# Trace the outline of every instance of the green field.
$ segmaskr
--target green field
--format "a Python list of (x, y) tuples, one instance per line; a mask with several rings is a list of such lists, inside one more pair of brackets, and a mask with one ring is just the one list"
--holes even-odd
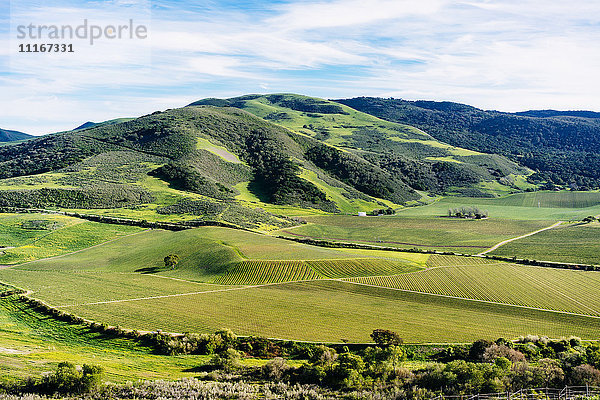
[[(0, 281), (33, 291), (32, 296), (64, 310), (100, 322), (143, 330), (210, 332), (227, 326), (238, 333), (303, 340), (332, 341), (369, 341), (368, 333), (377, 328), (393, 329), (407, 340), (419, 342), (437, 341), (451, 342), (527, 334), (543, 334), (554, 337), (572, 334), (591, 339), (600, 325), (600, 303), (597, 286), (600, 281), (600, 273), (521, 266), (495, 262), (480, 258), (363, 250), (318, 248), (245, 231), (208, 227), (176, 232), (156, 230), (144, 232), (71, 254), (32, 262), (0, 270)], [(181, 261), (173, 271), (162, 266), (162, 258), (169, 253), (179, 254)], [(402, 218), (382, 218), (381, 221), (402, 221)]]
[(491, 263), (480, 265), (435, 267), (428, 270), (410, 274), (360, 278), (355, 278), (351, 281), (363, 284), (433, 294), (529, 307), (600, 316), (600, 300), (599, 296), (600, 273), (525, 266), (502, 263)]
[(66, 310), (100, 321), (112, 321), (125, 327), (143, 326), (173, 331), (212, 331), (226, 326), (243, 335), (257, 334), (280, 338), (338, 342), (343, 339), (360, 342), (370, 341), (369, 334), (374, 329), (383, 328), (395, 330), (408, 342), (464, 342), (479, 338), (516, 337), (524, 333), (543, 334), (553, 337), (575, 335), (585, 338), (597, 338), (600, 319), (462, 300), (362, 286), (338, 281), (314, 281), (316, 282), (291, 283), (224, 292), (219, 292), (176, 298), (163, 298), (140, 301), (71, 307)]
[(12, 298), (0, 298), (0, 374), (0, 379), (12, 381), (31, 376), (38, 376), (55, 369), (57, 363), (67, 360), (78, 365), (87, 364), (101, 365), (105, 371), (105, 379), (114, 382), (123, 382), (142, 379), (175, 379), (195, 376), (194, 367), (206, 361), (207, 357), (199, 356), (162, 356), (153, 354), (151, 349), (143, 347), (128, 339), (116, 338), (92, 331), (81, 325), (72, 325), (35, 312), (26, 305)]
[(515, 256), (522, 258), (568, 262), (600, 265), (600, 223), (593, 223), (582, 225), (568, 225), (534, 235), (505, 245), (500, 247), (492, 253), (504, 256)]
[(319, 239), (358, 242), (402, 248), (435, 249), (470, 254), (478, 253), (501, 241), (537, 230), (551, 225), (552, 221), (542, 220), (505, 220), (492, 218), (484, 220), (459, 219), (435, 217), (405, 217), (402, 212), (400, 217), (393, 216), (371, 217), (343, 216), (314, 216), (304, 218), (310, 223), (297, 227), (284, 229), (277, 232), (286, 236), (307, 237)]
[(118, 225), (109, 225), (53, 214), (0, 214), (0, 245), (6, 249), (0, 248), (0, 264), (15, 264), (46, 257), (51, 257), (87, 248), (123, 236), (144, 231), (140, 228)]
[(420, 207), (407, 208), (400, 211), (400, 215), (408, 217), (438, 216), (447, 215), (448, 209), (465, 206), (470, 207), (476, 207), (489, 212), (490, 219), (539, 220), (580, 220), (590, 215), (600, 215), (600, 192), (578, 192), (562, 191), (560, 192), (540, 192), (520, 193), (498, 198), (482, 198), (446, 197), (432, 204)]

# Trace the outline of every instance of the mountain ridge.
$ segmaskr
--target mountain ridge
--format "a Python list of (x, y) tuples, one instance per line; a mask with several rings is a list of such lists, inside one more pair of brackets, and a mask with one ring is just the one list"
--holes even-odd
[(11, 142), (25, 140), (30, 139), (36, 137), (22, 132), (12, 130), (0, 129), (0, 142)]

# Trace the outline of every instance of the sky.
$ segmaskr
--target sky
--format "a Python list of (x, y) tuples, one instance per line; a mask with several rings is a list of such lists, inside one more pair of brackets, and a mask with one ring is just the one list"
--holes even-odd
[[(66, 0), (0, 0), (0, 127), (38, 135), (71, 129), (87, 121), (101, 121), (121, 117), (131, 117), (182, 106), (205, 97), (230, 97), (253, 93), (296, 93), (332, 99), (360, 96), (372, 96), (461, 102), (485, 109), (519, 111), (531, 109), (600, 110), (600, 1), (586, 0), (555, 1), (539, 0), (406, 0), (258, 1)], [(48, 29), (39, 37), (19, 37), (24, 27), (33, 26), (34, 36), (40, 26), (79, 27), (86, 21), (102, 30), (127, 25), (145, 28), (145, 37), (129, 37), (126, 32), (121, 38), (99, 37), (90, 45), (90, 30), (87, 38), (49, 37)], [(73, 53), (19, 53), (19, 46), (43, 43), (73, 45)]]

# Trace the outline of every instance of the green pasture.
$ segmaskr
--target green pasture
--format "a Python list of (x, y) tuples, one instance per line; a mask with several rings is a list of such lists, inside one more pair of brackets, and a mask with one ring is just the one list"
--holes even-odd
[(368, 342), (371, 330), (382, 328), (394, 330), (408, 342), (464, 342), (482, 338), (515, 337), (525, 334), (535, 334), (559, 337), (574, 335), (589, 339), (596, 338), (600, 323), (600, 319), (596, 318), (476, 302), (460, 299), (450, 299), (425, 294), (404, 292), (337, 281), (314, 281), (299, 283), (288, 283), (223, 292), (218, 292), (175, 298), (163, 298), (129, 302), (71, 307), (64, 309), (98, 321), (108, 321), (129, 328), (153, 327), (176, 332), (187, 331), (208, 332), (226, 326), (243, 335), (260, 335), (299, 340)]
[(91, 364), (102, 366), (105, 372), (105, 379), (112, 382), (121, 382), (150, 379), (176, 379), (196, 376), (192, 369), (206, 362), (209, 357), (203, 356), (164, 356), (152, 354), (152, 350), (141, 346), (131, 340), (93, 332), (81, 325), (72, 325), (38, 313), (13, 297), (0, 298), (0, 370), (0, 380), (11, 381), (32, 376), (40, 376), (44, 373), (54, 370), (59, 362), (68, 361), (78, 365)]
[(408, 217), (441, 216), (447, 215), (449, 208), (476, 207), (489, 212), (490, 219), (539, 220), (562, 220), (566, 221), (575, 220), (580, 220), (590, 215), (600, 215), (600, 192), (573, 192), (569, 191), (553, 192), (542, 191), (514, 194), (498, 198), (481, 198), (447, 197), (428, 205), (417, 207), (412, 207), (401, 210), (398, 214)]
[(480, 220), (437, 217), (405, 217), (403, 212), (400, 217), (394, 216), (369, 217), (347, 216), (314, 216), (305, 218), (309, 224), (277, 231), (282, 235), (294, 237), (307, 237), (326, 240), (357, 242), (403, 248), (433, 249), (458, 252), (468, 254), (478, 253), (501, 241), (528, 233), (551, 225), (552, 221), (536, 220), (527, 220), (523, 221), (513, 220), (490, 219)]
[(564, 225), (554, 229), (542, 232), (538, 234), (512, 242), (500, 247), (491, 254), (495, 254), (505, 256), (541, 260), (600, 265), (600, 223)]
[(65, 254), (83, 249), (111, 240), (143, 231), (141, 228), (118, 225), (109, 225), (53, 214), (37, 214), (0, 214), (0, 244), (4, 249), (0, 248), (0, 264), (15, 264), (37, 259)]

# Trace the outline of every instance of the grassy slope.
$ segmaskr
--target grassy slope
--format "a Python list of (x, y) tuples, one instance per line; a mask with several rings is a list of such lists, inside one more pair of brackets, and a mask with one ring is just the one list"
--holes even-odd
[[(141, 228), (117, 225), (107, 225), (59, 215), (47, 214), (0, 214), (0, 246), (9, 247), (0, 252), (0, 264), (15, 264), (36, 259), (64, 254), (83, 249), (117, 238), (142, 231)], [(27, 229), (27, 224), (37, 221), (50, 224), (51, 228), (47, 229)]]
[(316, 238), (372, 243), (404, 248), (436, 249), (441, 250), (456, 251), (464, 253), (478, 253), (503, 240), (531, 232), (550, 225), (552, 221), (534, 220), (526, 221), (493, 219), (481, 220), (472, 220), (430, 217), (405, 217), (402, 212), (400, 217), (317, 216), (305, 218), (310, 224), (278, 231), (285, 235), (290, 236), (300, 235)]
[[(422, 131), (411, 126), (387, 121), (336, 103), (300, 95), (290, 94), (264, 96), (250, 96), (231, 99), (230, 104), (248, 111), (253, 114), (285, 127), (302, 135), (313, 137), (335, 146), (351, 151), (355, 150), (371, 152), (391, 151), (406, 157), (418, 159), (439, 160), (453, 163), (468, 164), (481, 172), (491, 165), (503, 164), (507, 166), (511, 163), (496, 156), (481, 153), (442, 143)], [(270, 101), (277, 96), (283, 97), (285, 101), (296, 100), (312, 100), (328, 105), (337, 105), (344, 113), (330, 114), (303, 112)], [(486, 192), (502, 194), (515, 191), (515, 189), (498, 183), (488, 176), (485, 180), (491, 181), (476, 186)], [(514, 170), (513, 180), (521, 181), (524, 174), (530, 173), (513, 165), (509, 167)], [(196, 102), (199, 103), (213, 104), (212, 100)]]
[(515, 256), (522, 258), (592, 264), (600, 265), (600, 243), (598, 239), (600, 236), (600, 223), (592, 223), (584, 225), (567, 225), (507, 244), (495, 250), (492, 254), (507, 256)]
[[(99, 320), (113, 321), (127, 327), (144, 326), (160, 327), (172, 331), (210, 331), (226, 326), (241, 334), (250, 334), (293, 339), (339, 341), (343, 339), (362, 342), (370, 341), (368, 335), (375, 328), (393, 329), (408, 341), (436, 341), (447, 342), (468, 341), (481, 338), (514, 337), (527, 333), (557, 337), (575, 335), (585, 338), (596, 338), (600, 320), (504, 306), (471, 302), (362, 286), (336, 281), (315, 282), (274, 285), (266, 287), (182, 297), (175, 301), (171, 298), (93, 306), (74, 307), (68, 310)], [(185, 315), (185, 318), (173, 318), (174, 315)], [(148, 309), (157, 310), (149, 314)]]
[(112, 338), (101, 334), (91, 332), (82, 326), (67, 324), (37, 313), (11, 298), (0, 298), (0, 375), (0, 379), (14, 380), (34, 375), (38, 376), (55, 369), (57, 362), (69, 361), (79, 365), (86, 363), (100, 365), (105, 369), (105, 379), (114, 382), (123, 382), (141, 379), (175, 379), (195, 376), (190, 370), (208, 358), (200, 356), (163, 356), (152, 354), (151, 350), (140, 346), (129, 340)]

